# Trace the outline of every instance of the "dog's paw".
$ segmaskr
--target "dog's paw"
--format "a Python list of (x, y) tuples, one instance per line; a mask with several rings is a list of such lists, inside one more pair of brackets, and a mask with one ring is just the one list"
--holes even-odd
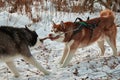
[(21, 75), (19, 74), (15, 74), (14, 77), (17, 78)]
[(62, 64), (61, 63), (60, 68), (64, 68), (66, 66)]
[(56, 65), (57, 68), (61, 68), (62, 66), (62, 64), (60, 63)]
[(43, 73), (46, 75), (48, 75), (52, 72), (47, 71)]

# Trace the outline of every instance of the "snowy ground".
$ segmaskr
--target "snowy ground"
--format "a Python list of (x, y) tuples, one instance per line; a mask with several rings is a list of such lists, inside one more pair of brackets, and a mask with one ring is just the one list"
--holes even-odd
[[(105, 53), (105, 57), (99, 57), (100, 53), (100, 51), (97, 45), (95, 44), (91, 45), (91, 46), (79, 49), (76, 53), (76, 54), (72, 60), (66, 68), (60, 68), (58, 64), (63, 52), (64, 46), (64, 44), (62, 43), (55, 42), (48, 40), (46, 40), (43, 45), (38, 48), (32, 49), (31, 50), (32, 53), (39, 63), (43, 66), (48, 70), (51, 71), (51, 74), (47, 76), (44, 75), (34, 67), (28, 63), (26, 62), (21, 58), (15, 60), (16, 65), (21, 75), (19, 78), (14, 78), (13, 73), (10, 72), (5, 63), (1, 62), (0, 65), (0, 80), (120, 80), (120, 57), (109, 57), (112, 55), (112, 51), (110, 47), (106, 43), (105, 46), (106, 51)], [(38, 34), (40, 38), (46, 37), (49, 32), (50, 34), (51, 25), (52, 27), (51, 20), (53, 20), (56, 22), (54, 23), (59, 23), (61, 20), (66, 21), (74, 21), (76, 17), (80, 17), (85, 20), (86, 20), (89, 15), (91, 19), (92, 18), (100, 15), (97, 13), (91, 14), (87, 13), (83, 14), (79, 14), (57, 13), (57, 17), (56, 14), (52, 14), (48, 13), (49, 14), (42, 14), (43, 18), (42, 16), (43, 20), (41, 22), (32, 25)], [(24, 25), (28, 24), (31, 22), (25, 15), (11, 14), (10, 14), (6, 12), (1, 12), (0, 15), (0, 25), (8, 25), (20, 27), (24, 27)], [(117, 45), (118, 53), (120, 53), (120, 35), (117, 35)], [(118, 13), (116, 13), (116, 23), (119, 24), (120, 20), (120, 14)], [(118, 27), (118, 34), (120, 34), (120, 30)]]

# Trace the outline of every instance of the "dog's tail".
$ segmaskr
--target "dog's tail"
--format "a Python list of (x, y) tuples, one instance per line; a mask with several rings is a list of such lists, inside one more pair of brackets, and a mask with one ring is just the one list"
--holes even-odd
[(104, 10), (100, 12), (100, 17), (112, 17), (110, 18), (114, 20), (115, 18), (113, 11), (112, 11), (108, 9)]
[[(108, 9), (104, 10), (100, 12), (100, 17), (110, 17), (111, 19), (112, 20), (113, 20), (114, 22), (115, 18), (113, 11), (112, 11)], [(120, 24), (115, 25), (118, 27), (120, 27)]]

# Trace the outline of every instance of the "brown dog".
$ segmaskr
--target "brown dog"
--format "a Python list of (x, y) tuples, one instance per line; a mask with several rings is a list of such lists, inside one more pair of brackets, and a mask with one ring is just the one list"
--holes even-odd
[[(60, 62), (62, 64), (62, 68), (63, 67), (67, 66), (70, 61), (78, 48), (81, 48), (89, 45), (97, 41), (99, 47), (100, 47), (102, 55), (104, 55), (105, 50), (104, 45), (104, 40), (106, 40), (112, 49), (113, 51), (113, 55), (115, 56), (117, 55), (116, 42), (116, 38), (117, 28), (114, 22), (115, 17), (114, 16), (113, 12), (110, 10), (103, 10), (102, 12), (101, 10), (100, 17), (94, 18), (86, 21), (82, 21), (83, 22), (87, 24), (89, 24), (92, 26), (86, 26), (87, 25), (78, 26), (81, 24), (77, 24), (74, 22), (63, 22), (63, 21), (59, 24), (55, 24), (54, 22), (53, 26), (53, 30), (55, 33), (56, 34), (51, 34), (50, 37), (51, 40), (55, 40), (63, 42), (65, 42), (65, 46), (64, 51), (62, 58)], [(82, 29), (80, 30), (78, 30), (78, 27), (82, 27)], [(88, 30), (88, 27), (94, 27), (94, 29), (89, 28)], [(77, 23), (81, 22), (80, 21), (78, 22)], [(92, 29), (92, 34), (91, 32)], [(56, 36), (57, 34), (57, 38)]]

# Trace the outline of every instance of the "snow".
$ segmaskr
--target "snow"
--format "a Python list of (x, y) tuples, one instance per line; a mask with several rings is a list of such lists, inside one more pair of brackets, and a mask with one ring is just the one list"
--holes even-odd
[[(112, 51), (108, 44), (106, 42), (105, 47), (106, 51), (105, 52), (105, 57), (100, 57), (99, 55), (101, 54), (100, 50), (96, 44), (96, 43), (88, 47), (78, 49), (74, 57), (71, 61), (68, 66), (64, 68), (60, 68), (59, 62), (63, 52), (64, 46), (64, 44), (63, 43), (47, 40), (45, 40), (43, 45), (40, 45), (40, 47), (37, 47), (33, 49), (31, 49), (31, 52), (38, 62), (48, 70), (51, 71), (51, 74), (46, 76), (47, 75), (43, 75), (43, 73), (39, 71), (33, 66), (25, 61), (21, 58), (15, 59), (15, 63), (17, 68), (21, 75), (19, 78), (15, 78), (11, 72), (8, 68), (5, 63), (1, 62), (0, 65), (0, 79), (3, 80), (119, 80), (120, 78), (120, 57), (114, 57), (110, 55), (112, 55)], [(38, 23), (32, 25), (32, 28), (34, 28), (39, 36), (39, 38), (42, 38), (46, 36), (51, 32), (52, 20), (56, 23), (60, 23), (60, 21), (74, 21), (76, 17), (80, 17), (85, 20), (86, 20), (88, 16), (91, 18), (93, 18), (99, 16), (99, 14), (98, 12), (94, 13), (91, 14), (86, 12), (85, 14), (71, 13), (67, 13), (59, 12), (57, 13), (43, 12), (42, 17), (42, 21), (41, 21)], [(31, 21), (27, 16), (15, 13), (13, 14), (11, 14), (5, 11), (0, 13), (0, 25), (8, 25), (16, 27), (24, 27), (24, 25), (31, 23)], [(117, 45), (118, 53), (120, 53), (120, 32), (120, 28), (118, 28), (117, 39)], [(118, 13), (116, 13), (116, 24), (119, 24), (120, 20), (120, 14)]]

